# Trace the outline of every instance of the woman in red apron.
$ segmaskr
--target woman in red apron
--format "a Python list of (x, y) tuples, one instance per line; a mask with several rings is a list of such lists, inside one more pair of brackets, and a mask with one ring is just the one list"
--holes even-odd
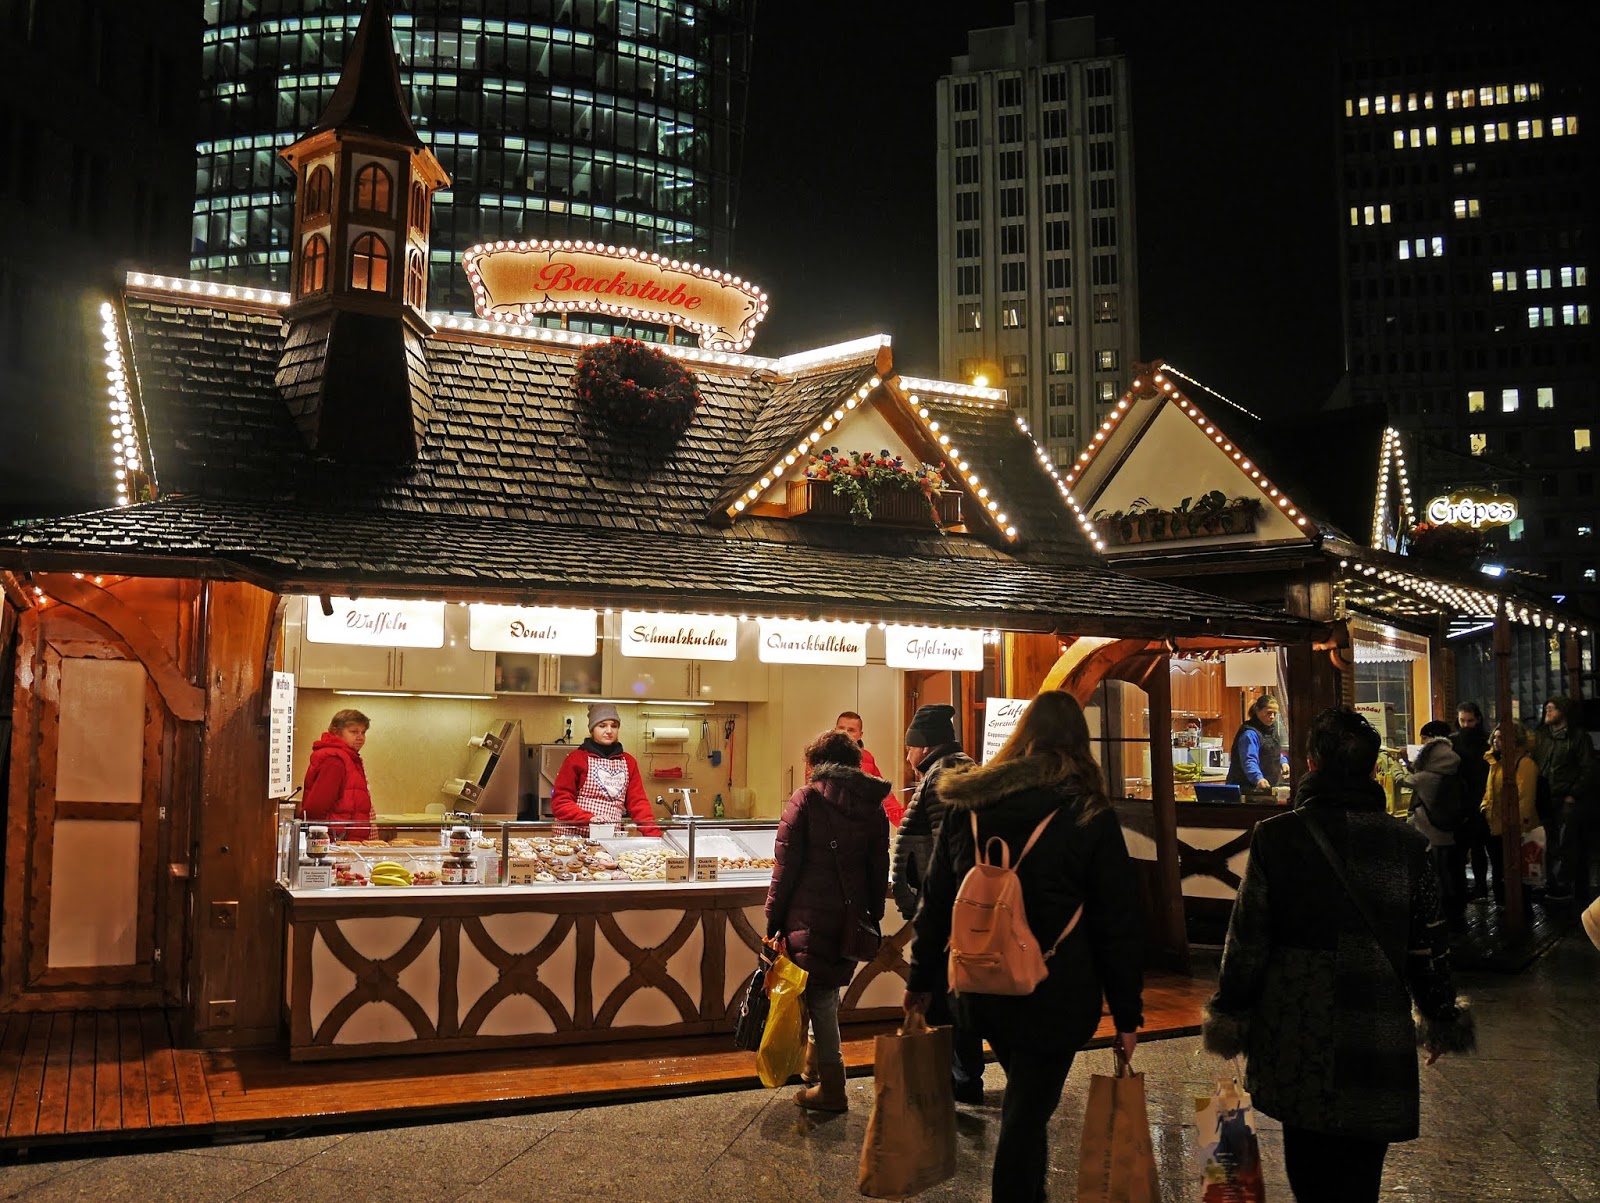
[(552, 788), (552, 812), (557, 821), (584, 827), (591, 823), (623, 824), (631, 819), (645, 836), (660, 836), (635, 757), (625, 751), (620, 741), (620, 716), (615, 704), (595, 703), (588, 707), (589, 736), (564, 760)]

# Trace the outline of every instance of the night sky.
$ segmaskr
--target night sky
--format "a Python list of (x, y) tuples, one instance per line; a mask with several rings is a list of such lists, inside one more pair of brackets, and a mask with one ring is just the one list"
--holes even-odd
[[(1095, 6), (1061, 0), (1050, 4), (1051, 18), (1095, 15), (1097, 36), (1110, 36), (1130, 61), (1134, 117), (1142, 358), (1162, 357), (1258, 412), (1302, 411), (1322, 404), (1343, 372), (1338, 290), (1335, 140), (1340, 103), (1328, 30), (1302, 6), (1248, 7), (1250, 26), (1227, 23), (1226, 8), (1130, 2)], [(1012, 23), (1012, 3), (867, 0), (800, 4), (763, 0), (758, 4), (739, 222), (735, 243), (735, 267), (769, 292), (773, 306), (752, 350), (776, 355), (881, 330), (893, 335), (898, 368), (911, 375), (937, 374), (937, 239), (935, 201), (935, 83), (966, 46), (966, 30)]]

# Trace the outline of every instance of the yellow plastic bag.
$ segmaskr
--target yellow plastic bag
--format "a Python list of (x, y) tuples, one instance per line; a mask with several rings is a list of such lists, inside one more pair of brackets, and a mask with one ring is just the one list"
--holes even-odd
[(757, 1067), (760, 1083), (769, 1088), (779, 1087), (801, 1070), (806, 1022), (804, 1006), (804, 994), (809, 974), (781, 953), (767, 978), (770, 1010), (757, 1055)]

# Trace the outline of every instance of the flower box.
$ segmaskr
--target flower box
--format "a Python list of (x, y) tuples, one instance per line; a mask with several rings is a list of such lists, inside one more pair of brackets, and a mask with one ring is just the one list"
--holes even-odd
[(1123, 546), (1252, 533), (1256, 530), (1261, 504), (1253, 498), (1234, 499), (1220, 508), (1204, 512), (1151, 509), (1096, 518), (1093, 523), (1103, 539), (1110, 545)]
[[(919, 490), (891, 487), (873, 489), (871, 523), (922, 527), (936, 522), (942, 528), (959, 525), (961, 521), (961, 494), (955, 490), (941, 490), (928, 497)], [(848, 522), (852, 520), (849, 500), (835, 491), (827, 480), (802, 479), (787, 482), (786, 509), (790, 517), (807, 517)]]

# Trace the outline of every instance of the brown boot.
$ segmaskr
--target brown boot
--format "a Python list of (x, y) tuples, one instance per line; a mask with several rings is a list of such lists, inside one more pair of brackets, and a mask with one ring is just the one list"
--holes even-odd
[(803, 1083), (810, 1085), (816, 1085), (820, 1080), (820, 1074), (817, 1050), (814, 1042), (808, 1041), (805, 1047), (804, 1065), (800, 1076)]
[(845, 1066), (841, 1063), (833, 1065), (820, 1065), (820, 1084), (799, 1090), (794, 1097), (795, 1103), (800, 1107), (819, 1112), (840, 1113), (845, 1112), (848, 1106), (845, 1085)]

